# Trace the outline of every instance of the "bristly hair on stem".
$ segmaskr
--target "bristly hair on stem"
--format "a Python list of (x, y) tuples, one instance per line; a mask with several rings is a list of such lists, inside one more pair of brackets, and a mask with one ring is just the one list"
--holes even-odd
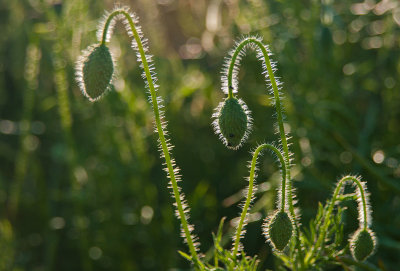
[[(281, 103), (282, 97), (280, 91), (282, 87), (282, 83), (275, 77), (276, 65), (270, 58), (272, 55), (267, 45), (265, 45), (260, 37), (256, 36), (246, 36), (236, 42), (234, 47), (226, 58), (221, 77), (222, 90), (227, 96), (225, 102), (230, 99), (237, 99), (237, 95), (239, 87), (238, 76), (241, 59), (245, 56), (247, 49), (255, 50), (257, 54), (257, 58), (262, 62), (263, 73), (266, 80), (268, 90), (273, 97), (272, 100), (276, 110), (277, 124), (284, 161), (286, 168), (285, 186), (281, 188), (285, 194), (280, 193), (285, 201), (282, 203), (285, 207), (278, 207), (284, 211), (287, 209), (288, 215), (293, 223), (295, 235), (300, 236), (299, 223), (299, 212), (294, 208), (295, 198), (294, 192), (292, 188), (290, 173), (292, 155), (289, 150), (288, 143), (288, 136), (284, 128), (284, 124), (283, 107)], [(226, 143), (230, 140), (223, 132), (221, 128), (221, 109), (224, 104), (221, 102), (213, 116), (215, 119), (213, 123), (215, 133), (222, 139), (223, 143), (229, 147)], [(292, 238), (299, 253), (301, 258), (302, 250), (299, 242), (296, 238)], [(233, 149), (236, 149), (240, 147), (249, 134), (249, 129), (238, 146)], [(251, 115), (246, 106), (247, 115)]]
[[(245, 227), (248, 221), (248, 212), (251, 206), (256, 190), (255, 180), (257, 176), (257, 160), (260, 153), (265, 149), (269, 149), (272, 153), (277, 159), (280, 164), (280, 168), (282, 176), (281, 187), (285, 187), (286, 185), (286, 167), (283, 156), (280, 149), (272, 144), (263, 143), (259, 145), (255, 150), (252, 155), (252, 159), (249, 165), (250, 170), (250, 174), (248, 180), (249, 183), (247, 191), (247, 195), (245, 200), (243, 206), (240, 218), (236, 228), (236, 233), (233, 237), (233, 244), (232, 253), (233, 257), (240, 255), (239, 251), (242, 250), (242, 246), (240, 240), (245, 234)], [(285, 208), (285, 197), (283, 196), (281, 199), (283, 208)], [(280, 190), (285, 196), (285, 190), (284, 188)]]
[(356, 197), (358, 204), (358, 212), (359, 230), (355, 232), (349, 240), (352, 253), (354, 258), (358, 261), (357, 257), (354, 256), (354, 250), (358, 247), (354, 244), (358, 240), (355, 240), (360, 234), (365, 232), (365, 235), (369, 236), (370, 240), (370, 244), (369, 253), (362, 258), (365, 258), (373, 253), (377, 243), (375, 235), (370, 228), (372, 222), (371, 211), (369, 201), (369, 194), (365, 182), (361, 180), (361, 178), (357, 176), (348, 175), (343, 177), (338, 181), (331, 199), (328, 206), (321, 228), (319, 236), (311, 251), (310, 255), (320, 254), (325, 244), (325, 240), (327, 236), (327, 231), (330, 225), (331, 220), (329, 219), (332, 215), (335, 206), (339, 200), (339, 196), (343, 193), (345, 185), (351, 183), (356, 189)]
[[(114, 10), (105, 14), (99, 26), (97, 31), (99, 43), (95, 48), (106, 46), (111, 37), (113, 28), (118, 20), (122, 21), (127, 31), (128, 35), (132, 38), (132, 42), (131, 46), (136, 53), (137, 59), (143, 72), (142, 77), (145, 81), (145, 86), (149, 94), (149, 100), (153, 107), (155, 122), (155, 130), (159, 136), (158, 142), (161, 155), (165, 160), (165, 170), (170, 181), (169, 186), (174, 199), (175, 199), (176, 213), (181, 222), (182, 236), (187, 244), (191, 255), (190, 258), (199, 270), (204, 270), (204, 265), (201, 261), (198, 252), (198, 248), (199, 244), (196, 237), (192, 234), (193, 230), (193, 226), (188, 223), (189, 213), (189, 208), (183, 194), (180, 190), (178, 183), (180, 180), (179, 169), (175, 164), (175, 162), (170, 153), (173, 147), (168, 141), (167, 136), (167, 124), (164, 118), (162, 99), (156, 94), (159, 86), (156, 84), (157, 80), (154, 64), (152, 64), (152, 56), (148, 54), (148, 41), (144, 37), (136, 15), (130, 12), (129, 7), (116, 7)], [(85, 69), (84, 64), (78, 65), (77, 79), (84, 93), (85, 81), (85, 71), (98, 71), (94, 68), (90, 69)], [(90, 52), (82, 57), (79, 62), (92, 64), (88, 59), (91, 53)], [(93, 77), (101, 75), (101, 71), (99, 74), (94, 74)]]
[[(144, 37), (135, 14), (131, 13), (127, 7), (116, 7), (114, 10), (105, 14), (97, 30), (98, 44), (89, 46), (83, 53), (77, 64), (76, 78), (83, 93), (90, 101), (98, 101), (111, 87), (115, 65), (112, 55), (107, 46), (117, 21), (122, 21), (128, 34), (132, 39), (132, 47), (142, 70), (142, 77), (145, 81), (145, 85), (154, 114), (155, 131), (158, 135), (158, 146), (163, 159), (171, 193), (175, 201), (176, 213), (181, 225), (181, 234), (191, 253), (178, 252), (185, 258), (193, 263), (196, 270), (221, 270), (218, 266), (218, 261), (225, 263), (227, 270), (255, 270), (257, 266), (256, 257), (247, 257), (241, 247), (240, 240), (245, 233), (245, 228), (256, 188), (257, 162), (258, 155), (265, 149), (271, 150), (277, 157), (281, 166), (282, 181), (279, 191), (277, 211), (266, 224), (264, 233), (279, 257), (285, 260), (286, 266), (298, 270), (307, 270), (309, 263), (311, 267), (320, 255), (330, 231), (331, 215), (345, 184), (351, 181), (357, 188), (357, 194), (360, 229), (350, 238), (350, 248), (354, 259), (358, 262), (363, 261), (373, 253), (376, 243), (374, 234), (370, 228), (371, 220), (366, 187), (359, 177), (347, 176), (339, 181), (332, 198), (326, 208), (321, 209), (325, 217), (320, 219), (318, 228), (319, 236), (310, 242), (300, 232), (298, 214), (294, 207), (294, 193), (292, 189), (290, 172), (291, 160), (288, 144), (288, 136), (284, 130), (283, 109), (281, 102), (281, 84), (274, 74), (276, 69), (275, 63), (270, 60), (271, 53), (260, 37), (248, 36), (238, 41), (226, 60), (222, 77), (222, 89), (228, 96), (217, 108), (213, 121), (214, 130), (229, 149), (239, 149), (250, 134), (252, 121), (250, 111), (242, 100), (236, 97), (239, 86), (237, 77), (239, 72), (240, 62), (247, 49), (254, 49), (262, 63), (263, 72), (276, 109), (277, 125), (280, 138), (280, 145), (262, 144), (255, 149), (250, 165), (249, 183), (246, 197), (233, 240), (233, 247), (231, 251), (222, 249), (219, 245), (222, 233), (217, 235), (215, 266), (204, 263), (198, 248), (198, 238), (193, 235), (193, 226), (189, 224), (189, 207), (178, 184), (181, 179), (179, 170), (171, 154), (173, 148), (167, 137), (167, 123), (164, 119), (163, 104), (162, 98), (157, 96), (157, 77), (151, 55), (148, 52), (148, 41)], [(311, 247), (305, 258), (304, 241)], [(223, 230), (220, 225), (219, 233)], [(287, 251), (290, 256), (284, 255)]]
[[(257, 51), (257, 57), (262, 63), (263, 73), (267, 83), (268, 90), (273, 96), (272, 101), (275, 106), (281, 145), (287, 170), (287, 181), (288, 203), (291, 214), (297, 221), (293, 205), (293, 199), (290, 175), (291, 159), (291, 154), (288, 147), (288, 136), (284, 129), (283, 107), (281, 104), (282, 95), (280, 91), (282, 84), (275, 76), (274, 73), (276, 70), (276, 64), (270, 60), (272, 54), (269, 49), (268, 46), (263, 43), (262, 38), (255, 36), (247, 36), (238, 40), (233, 48), (225, 59), (225, 63), (222, 72), (221, 80), (222, 90), (229, 98), (238, 93), (239, 86), (238, 79), (238, 75), (240, 67), (240, 61), (245, 55), (247, 50), (250, 49)], [(221, 137), (220, 131), (214, 121), (215, 132)], [(216, 117), (217, 113), (212, 116)]]

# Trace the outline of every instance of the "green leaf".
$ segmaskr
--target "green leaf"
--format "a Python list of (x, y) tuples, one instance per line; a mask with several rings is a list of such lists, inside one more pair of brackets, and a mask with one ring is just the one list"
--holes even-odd
[(189, 261), (192, 261), (192, 257), (185, 253), (179, 250), (178, 249), (178, 253), (183, 257)]

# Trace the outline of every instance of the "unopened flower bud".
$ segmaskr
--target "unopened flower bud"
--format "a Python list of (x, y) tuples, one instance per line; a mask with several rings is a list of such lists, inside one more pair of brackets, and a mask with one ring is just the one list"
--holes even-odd
[(90, 47), (89, 48), (80, 59), (77, 73), (79, 82), (83, 93), (90, 101), (98, 100), (101, 96), (107, 92), (111, 86), (111, 83), (114, 70), (114, 65), (112, 57), (109, 50), (107, 46), (103, 44), (99, 45)]
[(278, 250), (281, 251), (286, 247), (292, 237), (293, 231), (292, 221), (287, 213), (283, 211), (279, 211), (272, 217), (269, 224), (267, 228), (269, 238), (274, 247)]
[(366, 259), (373, 253), (375, 246), (374, 235), (371, 230), (367, 229), (359, 229), (353, 236), (350, 241), (350, 247), (352, 255), (355, 260), (360, 262), (365, 260)]
[(230, 97), (220, 104), (214, 117), (217, 119), (214, 122), (214, 126), (217, 133), (228, 148), (235, 149), (239, 148), (247, 136), (251, 127), (251, 118), (248, 111), (247, 107), (242, 100), (238, 100), (238, 99), (234, 97)]

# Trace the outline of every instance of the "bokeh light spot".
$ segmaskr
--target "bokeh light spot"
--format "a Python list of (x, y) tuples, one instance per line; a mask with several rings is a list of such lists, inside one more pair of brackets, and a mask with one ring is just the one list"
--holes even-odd
[(141, 210), (141, 222), (144, 224), (149, 224), (153, 218), (154, 212), (152, 208), (153, 207), (147, 206), (143, 206)]
[(384, 163), (383, 162), (385, 158), (385, 155), (383, 151), (381, 150), (379, 150), (375, 152), (374, 153), (372, 157), (374, 162), (378, 164)]
[(62, 217), (53, 217), (52, 219), (51, 217), (50, 223), (50, 227), (55, 230), (63, 229), (65, 226), (65, 219)]
[(102, 250), (98, 247), (94, 246), (89, 249), (89, 257), (94, 260), (97, 260), (101, 258), (102, 254)]

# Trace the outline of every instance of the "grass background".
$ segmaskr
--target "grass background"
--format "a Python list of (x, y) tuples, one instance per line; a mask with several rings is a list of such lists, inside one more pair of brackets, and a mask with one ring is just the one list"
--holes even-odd
[[(346, 173), (361, 174), (369, 187), (373, 212), (373, 227), (379, 239), (379, 249), (369, 260), (383, 270), (397, 270), (399, 265), (400, 243), (400, 60), (400, 5), (396, 0), (338, 1), (192, 0), (122, 1), (137, 13), (153, 54), (161, 88), (159, 94), (164, 98), (175, 157), (183, 175), (182, 186), (192, 210), (191, 220), (202, 243), (201, 249), (205, 253), (212, 245), (211, 231), (216, 231), (220, 217), (227, 216), (227, 232), (231, 221), (240, 213), (236, 203), (240, 201), (251, 150), (260, 142), (277, 140), (274, 127), (274, 115), (264, 83), (260, 65), (253, 53), (244, 59), (240, 75), (240, 94), (252, 111), (255, 126), (248, 142), (238, 152), (227, 150), (213, 133), (210, 123), (213, 110), (222, 99), (219, 77), (224, 57), (236, 38), (248, 34), (260, 34), (270, 46), (278, 65), (278, 75), (284, 83), (285, 106), (295, 163), (293, 174), (304, 226), (315, 215), (318, 201), (324, 202), (330, 195), (337, 179)], [(115, 90), (93, 105), (83, 97), (74, 79), (74, 65), (82, 50), (96, 41), (95, 30), (103, 11), (112, 9), (115, 1), (2, 0), (0, 7), (0, 270), (188, 270), (189, 266), (175, 251), (186, 249), (179, 236), (179, 224), (173, 213), (172, 202), (156, 145), (157, 136), (153, 132), (152, 113), (130, 42), (121, 25), (117, 25), (110, 47), (118, 63), (118, 76), (115, 82)], [(278, 175), (274, 160), (265, 155), (261, 161), (258, 182), (262, 188), (253, 209), (254, 222), (249, 225), (244, 244), (248, 255), (259, 255), (262, 268), (275, 269), (274, 257), (261, 234), (262, 220), (274, 207)], [(358, 227), (356, 205), (349, 202), (345, 217), (345, 230), (348, 235)]]

